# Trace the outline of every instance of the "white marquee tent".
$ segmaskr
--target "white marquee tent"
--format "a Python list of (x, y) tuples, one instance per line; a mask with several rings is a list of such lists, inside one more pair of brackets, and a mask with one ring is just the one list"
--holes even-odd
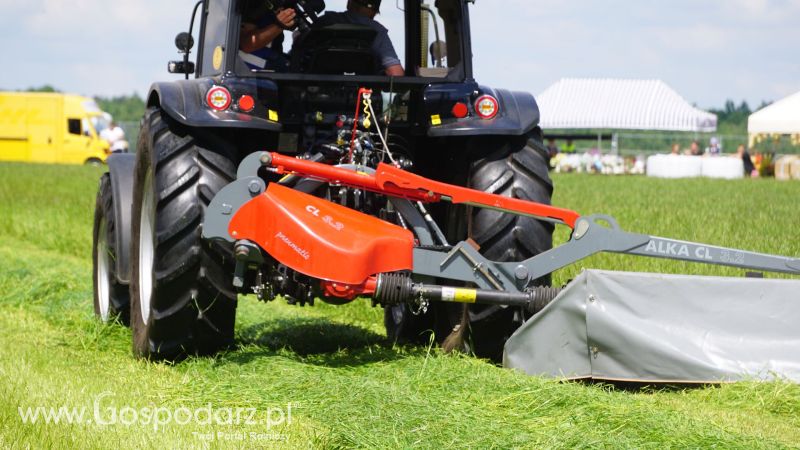
[(624, 129), (711, 132), (716, 131), (717, 119), (715, 115), (694, 107), (661, 80), (603, 79), (561, 79), (537, 97), (541, 115), (541, 126), (545, 129)]
[(800, 92), (799, 92), (776, 102), (750, 115), (748, 122), (748, 133), (753, 134), (800, 134)]

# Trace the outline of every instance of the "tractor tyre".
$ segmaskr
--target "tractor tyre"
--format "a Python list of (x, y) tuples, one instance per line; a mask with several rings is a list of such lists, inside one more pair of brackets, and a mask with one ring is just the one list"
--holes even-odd
[[(430, 305), (427, 312), (414, 315), (406, 304), (385, 308), (384, 322), (388, 338), (395, 343), (425, 344), (429, 341), (431, 331), (445, 350), (463, 350), (496, 362), (501, 362), (504, 343), (527, 318), (521, 308), (473, 305), (468, 307), (435, 303)], [(528, 134), (518, 137), (479, 137), (471, 140), (469, 150), (471, 155), (464, 169), (469, 187), (487, 192), (541, 203), (550, 204), (553, 186), (548, 174), (547, 152), (542, 142), (541, 130), (537, 128)], [(491, 260), (502, 262), (524, 260), (551, 248), (554, 225), (527, 217), (512, 215), (488, 209), (467, 208), (466, 229), (457, 239), (472, 238), (480, 247), (480, 252)], [(550, 276), (535, 280), (534, 285), (550, 285)], [(463, 215), (451, 214), (458, 221), (463, 221)]]
[(131, 320), (133, 332), (133, 350), (135, 355), (154, 360), (175, 360), (190, 354), (210, 354), (231, 347), (234, 341), (234, 328), (237, 296), (232, 283), (234, 264), (231, 246), (205, 242), (200, 235), (206, 208), (216, 193), (235, 178), (237, 152), (230, 144), (207, 130), (187, 128), (179, 124), (157, 108), (149, 108), (145, 115), (140, 133), (135, 171), (132, 222), (131, 263)]
[(396, 305), (384, 307), (384, 324), (386, 331), (388, 340), (393, 344), (423, 345), (429, 342), (431, 331), (437, 338), (441, 335), (435, 332), (435, 326), (437, 322), (432, 312), (414, 312), (410, 306), (406, 304)]
[(116, 234), (126, 230), (118, 229), (114, 212), (114, 203), (109, 172), (101, 176), (96, 201), (93, 231), (93, 264), (94, 306), (95, 316), (105, 323), (117, 320), (126, 326), (130, 326), (130, 306), (129, 287), (118, 280), (116, 270), (117, 244)]
[[(493, 149), (488, 155), (472, 160), (469, 183), (470, 188), (496, 194), (550, 205), (553, 186), (548, 170), (547, 151), (543, 143), (540, 129), (536, 128), (529, 134), (509, 139), (494, 138), (484, 147)], [(552, 248), (553, 224), (528, 217), (509, 214), (489, 209), (472, 208), (468, 224), (468, 234), (480, 247), (480, 252), (492, 261), (505, 262), (522, 261)], [(505, 342), (527, 318), (522, 308), (493, 306), (470, 305), (468, 310), (470, 342), (470, 348), (476, 355), (497, 361), (501, 360)], [(533, 284), (539, 286), (550, 286), (550, 275), (535, 280)]]

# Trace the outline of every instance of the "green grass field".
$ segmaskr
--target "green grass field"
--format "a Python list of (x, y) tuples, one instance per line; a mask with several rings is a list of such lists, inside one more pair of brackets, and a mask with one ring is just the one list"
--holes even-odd
[[(1, 164), (0, 169), (0, 448), (204, 448), (253, 447), (472, 448), (613, 447), (656, 448), (775, 448), (800, 446), (800, 386), (784, 383), (748, 383), (692, 389), (620, 390), (608, 386), (561, 382), (525, 376), (467, 356), (442, 354), (434, 348), (393, 347), (385, 343), (381, 311), (362, 303), (341, 307), (296, 308), (276, 303), (264, 305), (249, 297), (240, 301), (237, 326), (239, 349), (213, 358), (193, 358), (175, 365), (146, 363), (131, 357), (129, 330), (117, 325), (101, 325), (92, 316), (91, 223), (99, 169)], [(679, 181), (563, 175), (555, 177), (557, 192), (553, 203), (586, 213), (604, 212), (615, 216), (627, 230), (788, 255), (799, 255), (800, 183), (780, 183), (770, 180), (713, 181), (700, 179)], [(555, 274), (557, 284), (574, 277), (582, 267), (663, 272), (741, 275), (743, 271), (612, 255), (595, 257)], [(87, 421), (25, 424), (19, 412), (39, 406), (85, 409)], [(210, 424), (206, 414), (187, 424), (181, 412), (207, 408), (215, 418)], [(168, 424), (146, 419), (147, 411), (162, 410), (174, 415)], [(235, 408), (246, 408), (245, 421), (227, 420)], [(557, 239), (566, 240), (566, 231), (559, 230)]]

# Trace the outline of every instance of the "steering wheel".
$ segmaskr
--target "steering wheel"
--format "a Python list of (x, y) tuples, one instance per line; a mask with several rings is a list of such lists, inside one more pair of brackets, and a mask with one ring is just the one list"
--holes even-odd
[(296, 0), (295, 10), (297, 11), (297, 27), (302, 32), (307, 32), (318, 19), (318, 15), (322, 13), (326, 7), (324, 0)]

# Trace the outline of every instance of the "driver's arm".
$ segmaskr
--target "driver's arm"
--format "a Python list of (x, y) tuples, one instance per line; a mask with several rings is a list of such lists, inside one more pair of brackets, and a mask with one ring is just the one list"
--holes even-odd
[(400, 77), (405, 75), (405, 72), (401, 64), (397, 64), (386, 68), (385, 71), (387, 76)]
[(393, 45), (388, 35), (388, 31), (384, 28), (382, 32), (379, 32), (373, 45), (373, 47), (387, 76), (401, 77), (405, 75), (405, 72), (397, 55)]
[(294, 27), (296, 13), (294, 9), (290, 8), (281, 10), (275, 16), (276, 22), (259, 29), (256, 24), (250, 23), (243, 23), (241, 28), (240, 37), (240, 50), (249, 53), (263, 48), (269, 44), (285, 30)]

